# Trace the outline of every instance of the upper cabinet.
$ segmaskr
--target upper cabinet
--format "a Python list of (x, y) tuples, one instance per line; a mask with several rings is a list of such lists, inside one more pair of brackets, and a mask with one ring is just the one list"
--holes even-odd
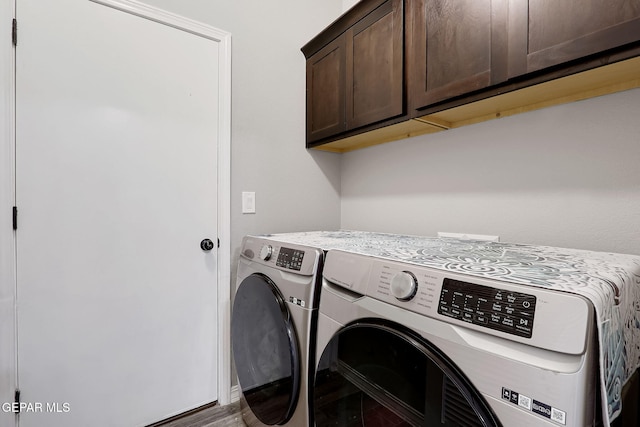
[(306, 106), (307, 118), (307, 141), (312, 142), (341, 133), (346, 129), (345, 103), (346, 93), (346, 48), (345, 37), (341, 36), (330, 42), (324, 47), (307, 60), (306, 70), (307, 88), (307, 102)]
[(404, 92), (404, 13), (402, 0), (365, 1), (367, 7), (357, 6), (358, 14), (352, 13), (352, 19), (338, 20), (322, 35), (308, 43), (303, 49), (307, 59), (307, 144), (347, 131), (388, 119), (403, 115), (405, 111)]
[(509, 0), (509, 78), (559, 65), (633, 43), (640, 39), (640, 0), (609, 0), (605, 1), (589, 0)]
[(362, 0), (302, 48), (306, 58), (307, 146), (341, 152), (425, 133), (435, 132), (557, 104), (605, 94), (640, 86), (640, 0)]
[(404, 61), (403, 0), (388, 0), (346, 31), (346, 59), (347, 63), (346, 100), (347, 128), (351, 129), (400, 115), (404, 113), (403, 84)]
[(413, 109), (419, 109), (432, 104), (494, 85), (507, 80), (507, 0), (414, 0), (408, 2), (407, 29), (407, 45), (410, 75), (409, 86), (409, 97)]

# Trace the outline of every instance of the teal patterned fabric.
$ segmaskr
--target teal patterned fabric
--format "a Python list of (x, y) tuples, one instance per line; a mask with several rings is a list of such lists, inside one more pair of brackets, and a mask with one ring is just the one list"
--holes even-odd
[(539, 287), (578, 294), (587, 298), (593, 303), (596, 312), (600, 353), (600, 371), (603, 394), (603, 410), (606, 426), (621, 413), (621, 389), (640, 364), (640, 256), (541, 246), (446, 238), (437, 238), (342, 230), (277, 234), (264, 236), (281, 242), (305, 245), (328, 250), (335, 249), (423, 266), (518, 284)]

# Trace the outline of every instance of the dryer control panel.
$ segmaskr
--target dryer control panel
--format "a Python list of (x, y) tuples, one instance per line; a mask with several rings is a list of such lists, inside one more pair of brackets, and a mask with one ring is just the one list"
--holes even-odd
[(315, 275), (322, 260), (322, 251), (315, 248), (294, 244), (280, 242), (274, 239), (269, 239), (265, 237), (253, 236), (245, 236), (240, 254), (242, 258), (273, 268), (304, 276), (311, 276)]
[(278, 255), (276, 265), (287, 269), (291, 269), (296, 271), (300, 271), (301, 269), (304, 256), (304, 251), (285, 247), (283, 245), (280, 249)]
[(532, 336), (536, 299), (534, 295), (475, 284), (463, 281), (444, 278), (438, 306), (438, 313), (453, 318), (477, 325), (528, 338)]

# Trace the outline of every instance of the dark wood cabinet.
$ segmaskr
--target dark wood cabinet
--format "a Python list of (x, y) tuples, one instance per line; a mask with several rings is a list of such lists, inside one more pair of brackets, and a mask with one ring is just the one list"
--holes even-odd
[(345, 37), (339, 37), (331, 42), (307, 60), (306, 70), (307, 100), (306, 114), (307, 126), (307, 141), (316, 141), (339, 133), (346, 130), (345, 111), (346, 85), (346, 48)]
[[(362, 1), (354, 8), (352, 13), (333, 23), (327, 31), (301, 48), (307, 59), (307, 145), (348, 131), (403, 115), (405, 111), (404, 92), (404, 0)], [(334, 37), (321, 47), (323, 39)]]
[(410, 75), (409, 98), (413, 109), (418, 109), (432, 104), (494, 85), (507, 80), (507, 0), (414, 0), (409, 2), (409, 11), (407, 19), (407, 45)]
[(640, 39), (640, 0), (509, 0), (509, 78), (514, 77), (577, 60), (636, 42)]
[(403, 0), (388, 0), (348, 30), (346, 34), (347, 58), (346, 104), (347, 128), (352, 129), (404, 114), (403, 79), (404, 61)]
[(640, 86), (640, 0), (361, 0), (301, 49), (307, 59), (307, 146), (341, 152), (417, 135), (440, 131), (544, 107), (628, 89)]

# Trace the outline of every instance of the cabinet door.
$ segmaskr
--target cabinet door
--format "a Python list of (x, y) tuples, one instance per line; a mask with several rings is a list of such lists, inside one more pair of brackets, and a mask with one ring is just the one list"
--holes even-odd
[(509, 0), (509, 76), (511, 77), (542, 69), (601, 52), (640, 40), (640, 0)]
[(345, 79), (346, 75), (345, 44), (345, 37), (341, 36), (327, 45), (307, 60), (306, 76), (307, 80), (307, 143), (315, 141), (340, 133), (346, 129), (345, 112)]
[(413, 108), (418, 109), (448, 99), (490, 86), (506, 79), (506, 33), (507, 15), (506, 0), (414, 0), (412, 4), (408, 33), (410, 58), (410, 101)]
[(347, 96), (346, 100), (347, 128), (352, 129), (400, 115), (404, 113), (403, 81), (403, 47), (403, 0), (388, 0), (346, 31), (347, 63)]

